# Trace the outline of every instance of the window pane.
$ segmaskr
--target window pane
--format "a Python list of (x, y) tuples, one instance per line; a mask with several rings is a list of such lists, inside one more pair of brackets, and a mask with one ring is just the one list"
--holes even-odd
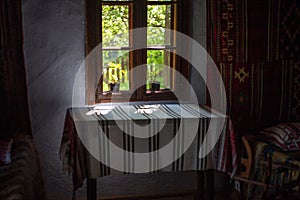
[(102, 41), (103, 47), (122, 46), (129, 46), (129, 5), (103, 5), (102, 8)]
[(171, 54), (169, 51), (163, 50), (148, 50), (147, 53), (147, 88), (149, 91), (151, 82), (155, 82), (156, 81), (160, 83), (160, 88), (163, 89), (170, 89), (171, 87), (171, 72), (170, 68), (171, 62), (170, 63), (171, 58)]
[(109, 84), (112, 83), (119, 83), (120, 85), (120, 90), (122, 91), (129, 90), (129, 51), (121, 50), (104, 50), (103, 53), (103, 91), (109, 91)]
[(170, 32), (165, 30), (164, 28), (171, 29), (173, 29), (172, 24), (172, 18), (171, 11), (172, 5), (148, 5), (147, 10), (147, 24), (148, 28), (147, 33), (147, 44), (148, 46), (159, 45), (173, 45), (171, 41), (172, 41), (171, 35)]

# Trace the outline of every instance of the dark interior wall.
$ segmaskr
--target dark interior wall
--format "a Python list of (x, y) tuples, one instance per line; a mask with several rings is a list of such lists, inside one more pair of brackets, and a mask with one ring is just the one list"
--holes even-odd
[[(205, 49), (206, 49), (206, 13), (207, 15), (206, 8), (206, 0), (194, 0), (193, 3), (193, 8), (192, 12), (193, 14), (192, 35), (193, 39)], [(199, 103), (203, 103), (203, 105), (206, 101), (206, 92), (205, 87), (206, 89), (205, 81), (206, 83), (206, 77), (201, 77), (201, 76), (193, 67), (191, 70), (191, 84), (197, 96)], [(193, 52), (192, 56), (198, 57), (197, 56), (197, 52)], [(206, 63), (206, 58), (202, 58), (204, 63), (205, 61)], [(206, 68), (205, 71), (206, 73)]]
[(72, 189), (71, 178), (67, 174), (62, 172), (62, 164), (59, 158), (59, 148), (62, 135), (63, 125), (66, 108), (71, 107), (72, 90), (74, 78), (79, 66), (84, 58), (84, 1), (80, 0), (54, 0), (50, 1), (34, 0), (23, 0), (23, 15), (24, 41), (25, 60), (27, 68), (30, 112), (32, 121), (33, 136), (40, 157), (46, 192), (47, 199), (71, 199)]
[(23, 47), (22, 17), (22, 5), (21, 0), (12, 1), (6, 0), (0, 1), (0, 106), (1, 104), (0, 113), (1, 113), (0, 120), (0, 137), (9, 137), (14, 134), (31, 134), (30, 120), (29, 115), (27, 94), (26, 75), (24, 62)]
[[(54, 0), (50, 1), (34, 0), (23, 0), (23, 18), (24, 40), (25, 63), (27, 67), (27, 71), (29, 102), (32, 125), (32, 130), (35, 143), (40, 157), (47, 199), (71, 199), (72, 191), (72, 179), (64, 172), (62, 172), (62, 163), (59, 157), (59, 149), (61, 140), (66, 109), (72, 105), (72, 92), (74, 80), (77, 72), (84, 59), (84, 12), (85, 6), (83, 0)], [(205, 0), (194, 0), (193, 13), (194, 17), (193, 28), (195, 39), (205, 46)], [(197, 88), (201, 87), (195, 80), (193, 85)], [(78, 192), (82, 194), (85, 192), (83, 188)], [(198, 89), (199, 93), (205, 90)], [(203, 95), (199, 95), (204, 101)]]

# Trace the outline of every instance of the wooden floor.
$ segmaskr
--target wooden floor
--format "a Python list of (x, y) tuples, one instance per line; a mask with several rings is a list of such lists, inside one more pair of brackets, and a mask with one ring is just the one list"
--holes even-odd
[[(138, 200), (142, 199), (153, 200), (194, 200), (193, 196), (197, 188), (197, 181), (195, 172), (177, 172), (173, 173), (145, 174), (132, 174), (117, 176), (103, 177), (97, 180), (97, 194), (98, 200)], [(214, 185), (219, 185), (218, 191), (212, 192), (215, 194), (210, 194), (208, 199), (215, 199), (219, 200), (226, 199), (231, 199), (230, 196), (231, 189), (230, 189), (220, 180), (216, 180), (217, 183)], [(86, 198), (85, 194), (81, 193), (76, 195), (76, 199), (85, 200)], [(156, 194), (165, 194), (165, 196), (161, 196)], [(143, 198), (136, 197), (136, 195), (142, 196)]]
[[(194, 200), (193, 197), (185, 196), (187, 197), (176, 197), (166, 198), (162, 198), (148, 199), (149, 200)], [(76, 200), (88, 200), (84, 197), (80, 197), (82, 198), (77, 197), (79, 198), (76, 198)], [(102, 198), (98, 198), (98, 200), (103, 200)], [(140, 200), (138, 199), (131, 199), (134, 200)], [(117, 198), (116, 200), (118, 200)]]
[[(146, 200), (195, 200), (193, 196), (185, 195), (187, 196), (179, 197), (173, 197), (157, 198), (150, 198)], [(218, 200), (228, 200), (228, 199), (232, 200), (236, 200), (241, 199), (237, 196), (235, 197), (230, 195), (226, 196), (222, 195), (218, 195), (216, 194), (214, 198), (211, 199)], [(101, 197), (97, 199), (100, 200), (120, 200), (122, 199), (114, 198), (101, 198)], [(88, 200), (84, 197), (78, 197), (75, 199), (80, 200)], [(141, 200), (138, 198), (133, 198), (129, 200)]]

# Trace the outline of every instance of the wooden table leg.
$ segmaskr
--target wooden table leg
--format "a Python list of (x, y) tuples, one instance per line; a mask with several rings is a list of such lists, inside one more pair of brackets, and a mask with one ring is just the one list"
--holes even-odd
[(87, 199), (90, 200), (96, 200), (97, 198), (97, 185), (96, 178), (87, 178)]
[(197, 189), (196, 193), (194, 197), (194, 200), (199, 200), (204, 198), (204, 189), (205, 183), (204, 172), (202, 171), (197, 171)]
[(205, 176), (204, 181), (205, 179), (204, 183), (205, 185), (204, 194), (205, 192), (204, 196), (205, 198), (203, 199), (207, 199), (209, 200), (214, 199), (214, 171), (212, 170), (206, 170), (204, 173), (204, 178)]

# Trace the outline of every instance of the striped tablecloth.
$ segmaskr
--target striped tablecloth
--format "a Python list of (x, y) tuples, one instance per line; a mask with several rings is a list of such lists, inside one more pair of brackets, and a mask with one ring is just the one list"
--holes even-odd
[[(100, 105), (92, 107), (71, 108), (67, 110), (63, 135), (60, 150), (60, 155), (63, 162), (64, 170), (68, 170), (72, 174), (74, 187), (75, 190), (83, 185), (83, 180), (87, 177), (94, 178), (117, 173), (132, 173), (139, 172), (139, 164), (144, 164), (148, 171), (154, 172), (161, 171), (196, 170), (214, 169), (234, 175), (236, 168), (236, 152), (234, 131), (229, 117), (212, 111), (206, 107), (193, 104), (161, 104), (107, 105)], [(212, 150), (203, 158), (199, 158), (199, 152), (207, 134), (208, 127), (212, 119), (217, 120), (225, 120), (224, 126), (216, 144)], [(121, 171), (115, 168), (109, 167), (113, 162), (113, 158), (109, 144), (109, 140), (114, 145), (124, 150), (120, 158)], [(163, 154), (158, 151), (169, 145), (173, 141), (171, 149), (170, 156), (174, 161), (163, 167)], [(133, 155), (127, 152), (141, 153), (156, 152), (149, 155), (144, 163), (137, 163)], [(197, 129), (192, 141), (189, 145), (187, 149), (183, 148), (184, 143), (191, 127), (196, 125)], [(96, 149), (96, 153), (91, 151), (92, 156), (82, 147), (88, 145)], [(180, 128), (183, 136), (176, 137), (179, 133)], [(94, 157), (98, 157), (103, 162), (100, 162)], [(165, 121), (164, 127), (160, 124)]]

